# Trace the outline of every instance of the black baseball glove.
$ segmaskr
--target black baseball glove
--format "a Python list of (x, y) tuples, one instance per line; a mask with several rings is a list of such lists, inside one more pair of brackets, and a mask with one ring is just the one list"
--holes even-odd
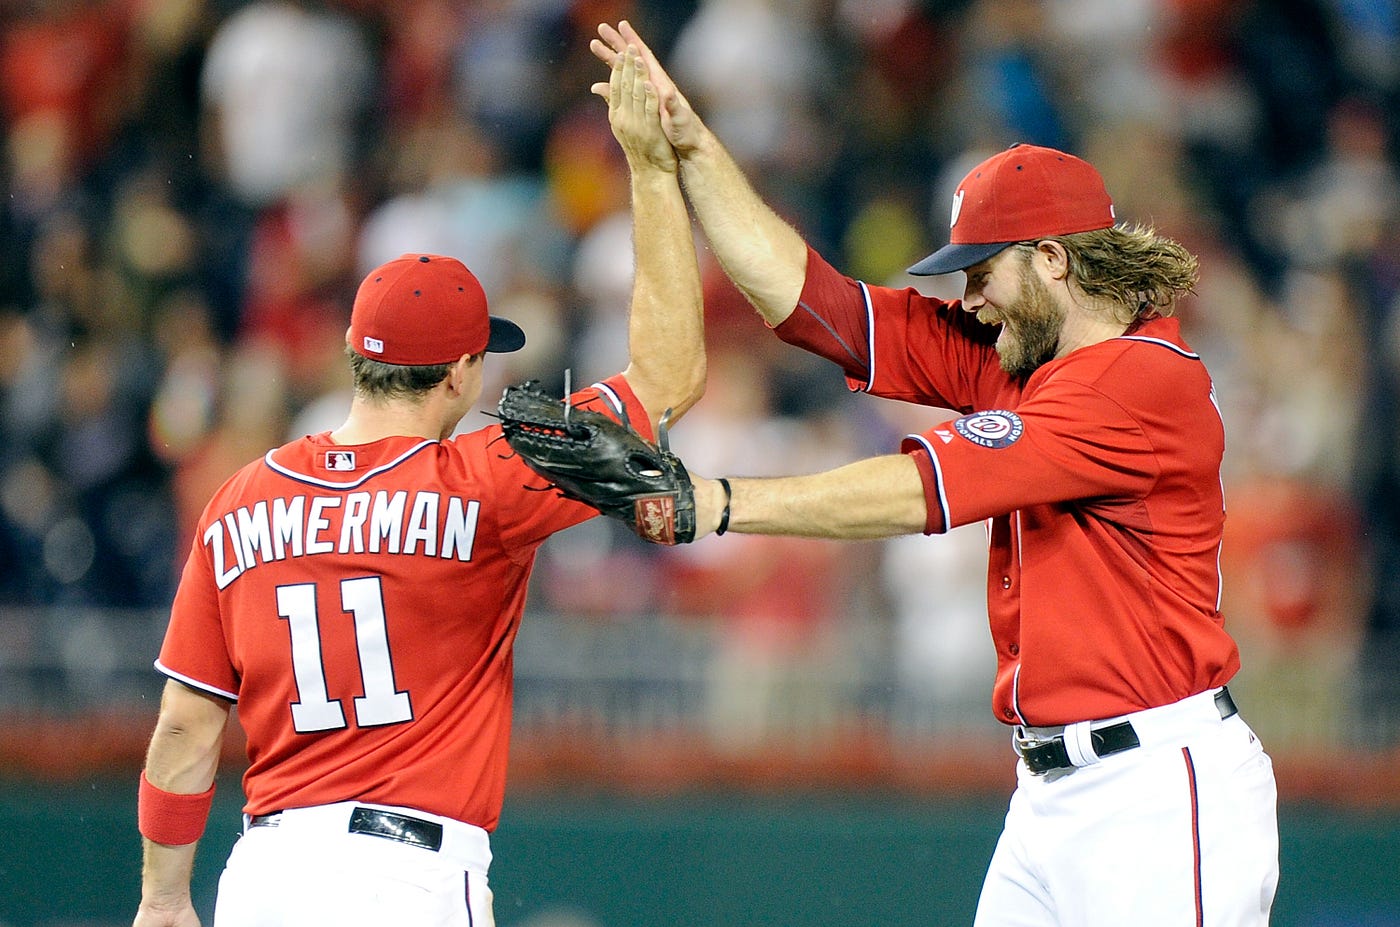
[(636, 534), (653, 543), (670, 545), (694, 541), (696, 524), (693, 484), (681, 460), (665, 448), (651, 443), (628, 426), (597, 412), (572, 407), (540, 390), (535, 380), (506, 388), (498, 405), (498, 415), (510, 446), (537, 473), (555, 485), (565, 496), (587, 503), (606, 515), (626, 523)]

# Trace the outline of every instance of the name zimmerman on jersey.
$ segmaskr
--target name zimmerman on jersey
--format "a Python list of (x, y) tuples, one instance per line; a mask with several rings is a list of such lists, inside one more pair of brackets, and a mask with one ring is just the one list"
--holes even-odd
[[(353, 492), (342, 495), (280, 497), (237, 508), (210, 522), (202, 541), (210, 549), (218, 589), (223, 590), (246, 571), (266, 562), (331, 553), (422, 555), (466, 562), (472, 559), (480, 502), (449, 495), (444, 506), (440, 492), (416, 491), (400, 490), (391, 494), (382, 490), (374, 492)], [(334, 532), (328, 511), (343, 509), (339, 530)]]

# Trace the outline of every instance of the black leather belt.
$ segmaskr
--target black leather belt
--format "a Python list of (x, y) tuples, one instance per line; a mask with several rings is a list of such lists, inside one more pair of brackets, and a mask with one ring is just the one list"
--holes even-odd
[[(432, 851), (440, 850), (443, 837), (443, 827), (440, 823), (428, 821), (397, 813), (364, 807), (355, 807), (351, 814), (347, 832), (375, 836), (393, 840)], [(268, 826), (279, 826), (281, 811), (267, 814), (253, 816), (249, 822), (249, 827)]]
[[(1061, 733), (1045, 740), (1032, 743), (1021, 742), (1019, 752), (1027, 767), (1033, 774), (1040, 775), (1053, 770), (1073, 767)], [(1126, 720), (1089, 731), (1089, 735), (1095, 754), (1101, 758), (1130, 750), (1140, 746), (1140, 740), (1130, 721)], [(1214, 700), (1222, 720), (1234, 715), (1239, 711), (1227, 689), (1223, 688), (1215, 695)]]

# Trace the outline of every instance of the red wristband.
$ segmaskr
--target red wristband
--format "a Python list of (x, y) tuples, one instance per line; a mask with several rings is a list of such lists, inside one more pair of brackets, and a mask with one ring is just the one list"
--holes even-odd
[(200, 794), (183, 794), (167, 792), (151, 784), (142, 770), (138, 795), (138, 829), (142, 835), (156, 843), (172, 846), (181, 846), (196, 842), (203, 834), (211, 807), (215, 786)]

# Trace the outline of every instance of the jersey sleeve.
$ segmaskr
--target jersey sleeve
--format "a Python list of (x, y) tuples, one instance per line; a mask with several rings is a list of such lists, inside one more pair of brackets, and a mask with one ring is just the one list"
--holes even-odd
[(239, 687), (239, 675), (231, 660), (220, 615), (217, 588), (205, 547), (201, 540), (204, 526), (201, 522), (201, 535), (195, 539), (184, 568), (172, 606), (171, 616), (156, 666), (164, 674), (196, 689), (235, 701)]
[[(549, 536), (598, 515), (598, 510), (583, 503), (563, 497), (510, 450), (498, 425), (492, 425), (487, 443), (489, 465), (494, 472), (494, 482), (498, 494), (497, 503), (502, 512), (501, 535), (504, 547), (523, 562)], [(638, 433), (649, 440), (655, 440), (648, 414), (623, 376), (619, 374), (571, 394), (571, 400), (577, 407), (603, 413), (616, 420), (626, 420)]]
[(923, 295), (914, 289), (873, 286), (842, 275), (809, 247), (807, 276), (796, 309), (774, 330), (781, 339), (834, 362), (843, 370), (850, 390), (965, 412), (985, 407), (1010, 384), (995, 352), (996, 328), (978, 323), (973, 314), (963, 311), (959, 301), (950, 302)]
[(969, 414), (903, 440), (902, 451), (914, 455), (923, 475), (930, 509), (929, 529), (939, 531), (1036, 505), (1073, 501), (1119, 508), (1118, 520), (1131, 520), (1132, 500), (1145, 497), (1161, 472), (1154, 449), (1137, 418), (1116, 401), (1092, 385), (1062, 380), (1027, 399), (1015, 410), (993, 409)]

